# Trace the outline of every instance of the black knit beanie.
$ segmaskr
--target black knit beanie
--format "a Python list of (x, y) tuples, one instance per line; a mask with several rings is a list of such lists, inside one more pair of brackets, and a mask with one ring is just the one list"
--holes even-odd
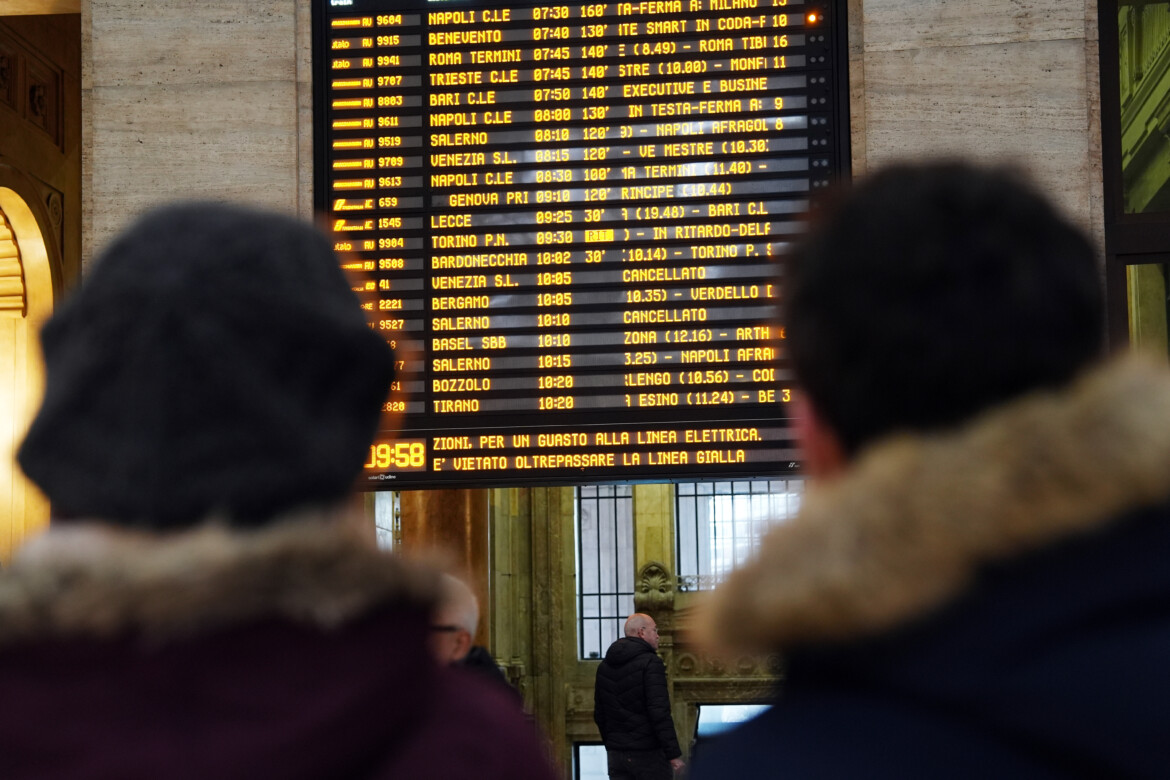
[(43, 403), (17, 456), (25, 472), (49, 496), (56, 516), (97, 519), (146, 528), (180, 528), (214, 516), (235, 525), (259, 525), (296, 507), (326, 504), (345, 496), (360, 472), (393, 376), (393, 356), (385, 341), (372, 331), (327, 239), (310, 226), (284, 216), (231, 206), (193, 202), (164, 208), (144, 216), (106, 249), (76, 294), (61, 306), (41, 332), (48, 379)]

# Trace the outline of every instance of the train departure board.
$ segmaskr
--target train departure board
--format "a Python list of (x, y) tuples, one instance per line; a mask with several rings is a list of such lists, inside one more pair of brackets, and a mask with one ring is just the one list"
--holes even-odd
[(775, 260), (800, 231), (812, 196), (849, 172), (844, 3), (839, 0), (660, 0), (532, 3), (399, 0), (314, 0), (315, 206), (325, 215), (372, 325), (398, 348), (402, 371), (364, 471), (367, 489), (717, 479), (784, 474), (800, 469), (787, 411), (793, 388), (777, 313), (784, 283)]

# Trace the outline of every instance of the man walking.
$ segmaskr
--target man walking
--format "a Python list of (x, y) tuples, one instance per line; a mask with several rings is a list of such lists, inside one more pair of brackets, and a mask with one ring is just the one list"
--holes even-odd
[(655, 622), (648, 614), (635, 613), (626, 620), (624, 636), (611, 645), (596, 674), (594, 718), (607, 751), (609, 776), (613, 780), (668, 780), (684, 765), (671, 713), (666, 681), (665, 665), (656, 653), (660, 639)]

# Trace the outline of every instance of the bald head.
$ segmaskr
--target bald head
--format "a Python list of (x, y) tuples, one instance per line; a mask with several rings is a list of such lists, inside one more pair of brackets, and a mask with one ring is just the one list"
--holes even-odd
[(476, 632), (479, 616), (478, 601), (469, 586), (461, 580), (449, 574), (442, 574), (442, 591), (438, 611), (440, 619), (439, 623), (456, 625), (472, 634)]
[(624, 629), (626, 637), (642, 639), (650, 644), (654, 649), (658, 649), (659, 637), (655, 621), (648, 614), (636, 613), (627, 618)]
[(455, 663), (465, 658), (470, 650), (477, 630), (479, 615), (478, 601), (468, 585), (461, 580), (445, 573), (442, 577), (440, 600), (433, 619), (431, 643), (433, 655), (442, 663)]

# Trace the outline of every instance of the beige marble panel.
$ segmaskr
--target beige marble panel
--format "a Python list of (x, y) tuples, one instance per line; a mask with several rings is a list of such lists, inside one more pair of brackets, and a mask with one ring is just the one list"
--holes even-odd
[(185, 0), (158, 0), (148, 3), (125, 0), (89, 0), (92, 34), (91, 43), (94, 84), (99, 86), (162, 84), (221, 83), (237, 81), (295, 80), (294, 48), (296, 0)]
[(297, 166), (299, 195), (298, 212), (303, 218), (311, 218), (313, 214), (313, 155), (314, 149), (313, 126), (312, 54), (311, 50), (312, 32), (311, 8), (309, 3), (299, 3), (296, 7), (295, 59), (297, 78), (298, 120), (298, 162)]
[(89, 2), (84, 2), (81, 8), (81, 112), (81, 253), (81, 274), (85, 274), (93, 255), (93, 245), (90, 239), (93, 233), (93, 179), (92, 175), (93, 147), (93, 128), (92, 117), (93, 113), (92, 76), (93, 67), (92, 50), (92, 27)]
[(851, 169), (854, 176), (864, 175), (866, 169), (865, 146), (865, 67), (863, 11), (861, 0), (849, 0), (847, 25), (848, 43), (849, 119), (851, 140)]
[(890, 51), (930, 47), (1084, 38), (1085, 33), (1084, 4), (1070, 0), (864, 0), (865, 44), (867, 51)]
[(1101, 127), (1100, 47), (1096, 0), (1085, 0), (1086, 38), (1084, 54), (1085, 58), (1089, 141), (1087, 152), (1090, 191), (1089, 195), (1090, 231), (1100, 253), (1103, 258), (1105, 243), (1104, 236), (1103, 151)]
[(92, 232), (88, 238), (91, 246), (100, 247), (136, 214), (160, 202), (182, 198), (207, 198), (223, 201), (237, 201), (294, 213), (297, 209), (297, 95), (293, 81), (272, 83), (258, 82), (179, 86), (95, 87), (92, 97)]
[(1026, 168), (1082, 226), (1091, 228), (1088, 109), (1084, 40), (1070, 40), (869, 53), (866, 58), (866, 152), (869, 168), (900, 159), (958, 155), (989, 162), (1010, 162)]
[(314, 217), (313, 202), (313, 186), (314, 182), (313, 161), (313, 134), (312, 129), (313, 115), (312, 92), (310, 87), (298, 85), (297, 93), (298, 107), (297, 113), (298, 119), (296, 172), (298, 195), (296, 206), (297, 212), (302, 218), (309, 219)]
[(85, 0), (82, 6), (84, 99), (86, 103), (83, 173), (85, 188), (84, 254), (87, 260), (136, 214), (157, 203), (182, 196), (238, 201), (293, 212), (298, 211), (301, 144), (298, 134), (299, 93), (297, 61), (299, 5), (297, 0), (152, 0)]

